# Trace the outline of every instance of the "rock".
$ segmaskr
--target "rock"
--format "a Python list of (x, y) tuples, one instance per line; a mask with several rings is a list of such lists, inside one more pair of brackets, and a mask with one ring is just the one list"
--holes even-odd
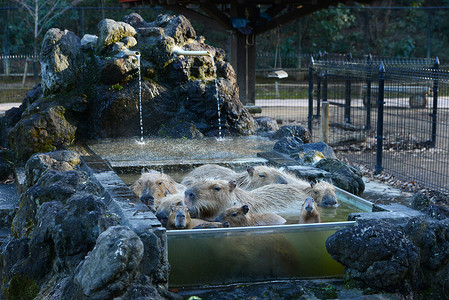
[(127, 227), (123, 226), (112, 226), (100, 235), (97, 240), (94, 248), (84, 261), (80, 263), (75, 272), (75, 283), (80, 286), (85, 296), (90, 297), (90, 299), (108, 299), (122, 294), (126, 289), (135, 276), (137, 268), (143, 256), (143, 245), (139, 237), (131, 230)]
[(296, 136), (292, 137), (283, 137), (278, 140), (275, 144), (273, 148), (273, 150), (277, 151), (282, 153), (291, 154), (299, 152), (300, 147), (304, 144), (304, 143), (301, 138), (300, 138)]
[(124, 83), (129, 80), (133, 78), (133, 76), (138, 74), (138, 62), (135, 56), (127, 56), (126, 57), (114, 58), (108, 60), (102, 68), (101, 73), (101, 81), (106, 84), (111, 84)]
[(287, 125), (283, 126), (277, 131), (273, 137), (275, 139), (280, 139), (284, 137), (298, 137), (302, 140), (304, 144), (310, 143), (312, 139), (311, 135), (309, 131), (303, 127), (299, 125)]
[(332, 180), (335, 185), (355, 195), (360, 196), (363, 192), (365, 188), (365, 185), (363, 181), (361, 172), (355, 167), (347, 165), (341, 161), (337, 159), (330, 158), (326, 158), (319, 161), (315, 164), (315, 167), (329, 172)]
[(12, 152), (6, 149), (2, 149), (0, 146), (0, 182), (4, 181), (10, 177), (13, 173), (14, 161), (14, 157)]
[(65, 116), (66, 109), (62, 106), (54, 105), (49, 106), (38, 113), (30, 113), (23, 115), (21, 119), (12, 129), (9, 134), (9, 142), (11, 150), (15, 153), (16, 158), (23, 161), (27, 160), (32, 154), (40, 152), (46, 152), (60, 149), (65, 146), (72, 144), (75, 138), (76, 127), (69, 123)]
[(12, 230), (15, 235), (19, 237), (29, 236), (37, 225), (36, 214), (37, 210), (43, 203), (51, 201), (58, 201), (65, 204), (70, 197), (76, 193), (90, 193), (94, 195), (101, 195), (101, 187), (91, 181), (85, 172), (75, 170), (64, 172), (49, 170), (42, 175), (32, 187), (25, 191), (21, 196), (20, 205), (12, 224)]
[(82, 38), (80, 42), (81, 46), (83, 50), (93, 50), (97, 44), (98, 36), (89, 34), (85, 34)]
[(254, 118), (258, 126), (257, 130), (257, 134), (259, 135), (266, 136), (271, 136), (276, 132), (278, 131), (279, 127), (276, 121), (276, 120), (273, 119), (269, 117), (263, 116), (265, 117), (260, 117)]
[(81, 51), (81, 46), (80, 39), (74, 33), (67, 30), (63, 31), (56, 28), (52, 28), (45, 34), (40, 55), (42, 86), (44, 95), (48, 95), (57, 92), (66, 91), (70, 88), (79, 83), (79, 79), (83, 77), (86, 66), (85, 58)]
[(92, 250), (99, 235), (106, 228), (102, 228), (101, 224), (105, 224), (103, 220), (107, 218), (106, 208), (101, 199), (90, 194), (86, 195), (80, 195), (76, 194), (69, 199), (64, 209), (58, 212), (55, 217), (52, 235), (55, 251), (58, 258), (58, 263), (62, 269), (69, 271), (73, 271), (80, 261), (84, 259), (88, 252)]
[(62, 172), (73, 170), (77, 168), (80, 163), (80, 159), (79, 154), (73, 151), (65, 150), (52, 152), (44, 153), (40, 153), (32, 155), (25, 165), (25, 173), (26, 177), (25, 182), (25, 188), (28, 188), (35, 184), (40, 177), (41, 177), (43, 173), (49, 170), (61, 171)]
[(391, 292), (403, 292), (407, 294), (418, 287), (420, 279), (419, 269), (420, 261), (419, 249), (406, 237), (404, 233), (388, 223), (383, 221), (367, 221), (338, 231), (327, 239), (326, 244), (326, 248), (333, 258), (344, 265), (348, 274), (354, 280), (364, 282), (369, 282), (369, 286), (379, 289)]
[(430, 200), (428, 196), (419, 192), (412, 197), (411, 202), (412, 208), (417, 209), (415, 210), (420, 210), (424, 209), (430, 205)]
[(101, 53), (106, 51), (106, 47), (112, 45), (113, 43), (121, 41), (124, 37), (134, 37), (136, 34), (136, 30), (130, 25), (124, 22), (117, 22), (111, 19), (103, 19), (98, 25), (99, 34), (96, 47), (97, 53)]

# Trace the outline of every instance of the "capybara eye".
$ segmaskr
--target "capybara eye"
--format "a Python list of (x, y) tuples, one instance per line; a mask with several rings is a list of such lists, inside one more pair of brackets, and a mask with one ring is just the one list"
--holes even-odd
[(215, 191), (220, 191), (221, 189), (221, 187), (217, 186), (216, 186), (212, 189)]
[(261, 178), (265, 178), (267, 176), (264, 174), (259, 174), (260, 179)]
[(158, 182), (158, 185), (162, 185), (162, 182)]
[(237, 217), (237, 213), (235, 212), (234, 211), (231, 215), (231, 217)]
[(314, 190), (314, 193), (317, 194), (318, 194), (318, 191)]

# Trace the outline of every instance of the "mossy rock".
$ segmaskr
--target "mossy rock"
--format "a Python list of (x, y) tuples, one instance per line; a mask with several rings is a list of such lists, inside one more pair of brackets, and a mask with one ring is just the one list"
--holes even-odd
[(37, 295), (39, 291), (39, 287), (34, 280), (28, 278), (24, 276), (16, 274), (7, 283), (3, 285), (2, 290), (5, 299), (10, 300), (23, 300), (34, 299)]

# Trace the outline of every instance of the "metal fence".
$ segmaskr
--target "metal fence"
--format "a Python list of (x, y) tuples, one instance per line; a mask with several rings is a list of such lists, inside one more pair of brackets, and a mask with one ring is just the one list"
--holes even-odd
[[(423, 186), (445, 193), (449, 193), (449, 176), (446, 172), (449, 168), (449, 72), (439, 69), (438, 59), (426, 59), (404, 60), (367, 58), (362, 60), (347, 59), (320, 59), (312, 62), (309, 72), (309, 96), (307, 125), (315, 138), (321, 135), (320, 128), (327, 128), (321, 121), (329, 114), (328, 121), (329, 127), (328, 143), (344, 157), (353, 162), (358, 162), (373, 168), (378, 172), (385, 171), (403, 180), (414, 182)], [(322, 106), (323, 102), (329, 110), (323, 111)]]

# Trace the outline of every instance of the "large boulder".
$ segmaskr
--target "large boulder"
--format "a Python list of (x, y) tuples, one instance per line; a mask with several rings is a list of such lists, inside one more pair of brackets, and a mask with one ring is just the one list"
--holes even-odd
[(84, 261), (78, 266), (75, 275), (75, 283), (81, 287), (83, 294), (91, 299), (110, 299), (125, 292), (129, 285), (136, 275), (137, 268), (143, 256), (144, 250), (143, 244), (137, 234), (125, 226), (114, 226), (109, 228), (100, 235), (97, 240), (94, 248)]
[(335, 185), (355, 195), (360, 196), (364, 192), (365, 188), (365, 184), (362, 178), (362, 174), (360, 170), (353, 166), (346, 164), (338, 159), (332, 158), (325, 158), (318, 161), (315, 165), (315, 167), (326, 171), (330, 173), (330, 177)]
[(53, 151), (64, 147), (71, 144), (75, 139), (76, 127), (71, 124), (66, 118), (66, 110), (63, 106), (55, 104), (46, 105), (42, 103), (43, 108), (39, 107), (38, 101), (23, 114), (21, 119), (12, 129), (9, 134), (9, 141), (10, 149), (14, 152), (17, 159), (25, 161), (34, 153)]
[(412, 217), (396, 218), (397, 212), (392, 212), (390, 218), (383, 212), (385, 220), (376, 217), (376, 213), (358, 217), (355, 226), (347, 227), (330, 236), (326, 242), (326, 247), (331, 256), (345, 266), (345, 277), (348, 285), (379, 291), (397, 292), (403, 294), (404, 299), (419, 299), (423, 297), (430, 299), (446, 299), (449, 281), (449, 209), (443, 206), (431, 205), (421, 211), (425, 213)]
[(80, 40), (74, 33), (67, 30), (62, 30), (55, 28), (51, 28), (45, 35), (42, 45), (40, 56), (42, 84), (44, 95), (48, 95), (57, 92), (65, 91), (75, 86), (84, 75), (86, 65), (85, 56), (82, 54)]

